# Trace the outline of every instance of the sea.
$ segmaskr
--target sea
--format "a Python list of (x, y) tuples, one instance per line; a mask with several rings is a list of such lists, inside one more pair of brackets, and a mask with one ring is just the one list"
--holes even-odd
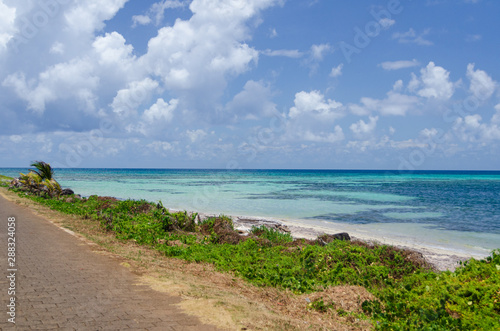
[[(82, 196), (96, 195), (159, 202), (170, 209), (194, 211), (202, 213), (261, 218), (284, 221), (299, 225), (315, 227), (350, 233), (362, 238), (372, 238), (389, 243), (396, 242), (411, 247), (420, 247), (450, 251), (457, 254), (481, 257), (489, 255), (492, 250), (500, 248), (500, 171), (415, 171), (411, 172), (372, 170), (213, 170), (191, 169), (55, 169), (55, 177), (64, 188), (69, 187)], [(0, 168), (0, 174), (16, 178), (20, 172), (27, 173), (27, 168)]]

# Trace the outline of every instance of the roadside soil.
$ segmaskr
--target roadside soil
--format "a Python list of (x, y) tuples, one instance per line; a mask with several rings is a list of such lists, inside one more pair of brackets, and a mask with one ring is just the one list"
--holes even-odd
[[(44, 218), (53, 224), (70, 232), (75, 238), (91, 246), (97, 253), (111, 257), (137, 275), (140, 285), (146, 285), (157, 291), (181, 297), (181, 301), (178, 305), (186, 314), (195, 316), (204, 323), (228, 330), (371, 330), (373, 325), (363, 317), (361, 306), (363, 301), (374, 297), (362, 287), (352, 286), (341, 286), (329, 288), (321, 292), (305, 295), (296, 295), (288, 291), (271, 288), (256, 287), (229, 273), (220, 273), (211, 265), (204, 263), (190, 263), (182, 260), (166, 257), (154, 250), (137, 244), (132, 241), (119, 241), (112, 234), (103, 231), (97, 222), (59, 213), (25, 198), (20, 198), (17, 194), (0, 187), (0, 195), (16, 204), (27, 208), (35, 214)], [(341, 312), (356, 312), (360, 318), (349, 316), (341, 316), (335, 311), (331, 310), (327, 313), (320, 313), (307, 306), (317, 298), (323, 298), (326, 302), (334, 302)]]

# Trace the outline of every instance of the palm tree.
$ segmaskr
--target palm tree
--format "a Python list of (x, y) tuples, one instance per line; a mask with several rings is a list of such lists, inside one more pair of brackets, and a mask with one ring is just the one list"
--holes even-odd
[(46, 179), (50, 181), (53, 177), (54, 171), (50, 165), (50, 164), (43, 161), (35, 161), (30, 165), (36, 168), (38, 170), (34, 170), (30, 169), (30, 171), (32, 171), (39, 175), (42, 180)]

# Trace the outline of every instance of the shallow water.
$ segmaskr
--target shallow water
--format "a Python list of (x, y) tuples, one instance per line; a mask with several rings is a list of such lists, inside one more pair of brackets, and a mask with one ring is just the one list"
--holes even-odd
[[(369, 171), (254, 170), (227, 171), (223, 170), (162, 170), (140, 169), (57, 169), (55, 176), (64, 187), (69, 187), (85, 197), (94, 194), (162, 202), (170, 208), (219, 214), (267, 217), (289, 220), (299, 220), (307, 224), (321, 223), (323, 227), (345, 225), (346, 229), (355, 229), (385, 236), (396, 235), (409, 242), (426, 242), (429, 247), (435, 245), (478, 254), (486, 254), (494, 248), (500, 248), (500, 172), (465, 172), (425, 171), (410, 173), (405, 172)], [(0, 175), (15, 176), (27, 169), (0, 169)]]

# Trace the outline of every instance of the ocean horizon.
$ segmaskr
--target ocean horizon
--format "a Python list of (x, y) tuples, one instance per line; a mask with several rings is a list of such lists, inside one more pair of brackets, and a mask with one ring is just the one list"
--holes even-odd
[[(256, 169), (235, 170), (213, 169), (148, 169), (126, 168), (80, 168), (76, 169), (55, 169), (55, 177), (63, 187), (69, 187), (82, 196), (98, 195), (115, 197), (121, 199), (142, 199), (154, 202), (162, 201), (167, 208), (213, 214), (219, 214), (280, 220), (356, 233), (365, 233), (367, 237), (382, 238), (395, 238), (409, 246), (419, 246), (451, 250), (461, 254), (485, 256), (500, 245), (500, 171), (427, 170), (411, 171), (386, 170)], [(0, 174), (15, 177), (29, 168), (0, 168)]]

